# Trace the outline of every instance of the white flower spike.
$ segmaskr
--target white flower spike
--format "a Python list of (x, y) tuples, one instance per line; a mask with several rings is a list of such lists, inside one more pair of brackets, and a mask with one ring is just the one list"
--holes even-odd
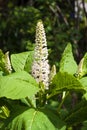
[(44, 86), (45, 84), (45, 89), (48, 89), (49, 83), (49, 78), (50, 68), (48, 62), (48, 54), (47, 45), (45, 32), (44, 27), (42, 21), (38, 21), (36, 28), (36, 37), (35, 42), (36, 44), (34, 52), (34, 61), (32, 67), (32, 74), (34, 78), (35, 78), (38, 83), (43, 82)]

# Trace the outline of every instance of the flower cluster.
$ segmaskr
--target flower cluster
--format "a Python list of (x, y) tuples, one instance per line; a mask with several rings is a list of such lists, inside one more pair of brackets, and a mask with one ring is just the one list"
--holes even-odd
[(12, 71), (10, 60), (9, 56), (9, 52), (6, 52), (5, 55), (5, 67), (6, 71), (10, 74)]
[(40, 21), (37, 23), (36, 30), (36, 37), (35, 42), (36, 44), (34, 52), (34, 61), (32, 67), (32, 74), (34, 78), (35, 78), (38, 83), (43, 82), (43, 83), (46, 87), (47, 90), (49, 83), (49, 78), (50, 68), (48, 62), (48, 54), (47, 45), (45, 32), (44, 27), (42, 21)]

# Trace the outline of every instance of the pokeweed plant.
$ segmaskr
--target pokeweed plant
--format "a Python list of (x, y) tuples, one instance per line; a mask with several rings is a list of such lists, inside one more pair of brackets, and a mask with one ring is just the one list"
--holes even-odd
[[(42, 21), (38, 21), (36, 28), (36, 32), (35, 49), (34, 51), (25, 52), (17, 54), (12, 54), (11, 57), (11, 62), (10, 60), (8, 51), (5, 55), (0, 49), (0, 129), (3, 130), (67, 130), (74, 130), (75, 126), (78, 130), (79, 126), (79, 125), (84, 124), (87, 120), (87, 75), (86, 77), (87, 71), (87, 53), (85, 54), (83, 58), (80, 62), (78, 66), (76, 62), (75, 62), (72, 51), (72, 47), (70, 43), (68, 43), (63, 53), (60, 63), (59, 71), (57, 73), (55, 65), (51, 68), (48, 61), (48, 54), (46, 38), (44, 27)], [(83, 127), (82, 126), (82, 130), (85, 128)]]

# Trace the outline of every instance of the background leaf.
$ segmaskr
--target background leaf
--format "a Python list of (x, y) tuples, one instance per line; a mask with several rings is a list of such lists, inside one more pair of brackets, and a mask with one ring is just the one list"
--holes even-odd
[(30, 52), (25, 52), (17, 54), (12, 54), (11, 57), (11, 62), (13, 67), (16, 72), (18, 72), (24, 70), (28, 72), (31, 72), (31, 68), (33, 60), (33, 51), (28, 51)]
[(12, 99), (18, 99), (25, 98), (27, 96), (34, 96), (32, 95), (36, 94), (37, 91), (39, 91), (38, 85), (33, 77), (26, 72), (24, 71), (20, 72), (16, 72), (7, 76), (2, 77), (0, 80), (0, 97), (4, 97)]
[(83, 126), (82, 126), (81, 130), (87, 130), (87, 120), (83, 122)]
[(72, 47), (70, 43), (66, 46), (66, 47), (62, 55), (62, 57), (60, 63), (60, 67), (59, 71), (62, 72), (68, 72), (68, 73), (73, 75), (76, 71), (77, 69), (77, 65), (74, 59), (72, 52)]
[(87, 101), (83, 100), (83, 101), (79, 103), (79, 104), (74, 107), (75, 108), (71, 110), (71, 111), (65, 119), (64, 121), (67, 122), (68, 125), (75, 125), (80, 123), (86, 120), (87, 120)]

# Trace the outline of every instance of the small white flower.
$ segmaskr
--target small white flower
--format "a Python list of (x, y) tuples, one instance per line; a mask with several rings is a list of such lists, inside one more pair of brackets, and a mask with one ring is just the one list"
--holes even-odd
[(34, 55), (34, 61), (32, 67), (32, 74), (34, 78), (35, 78), (38, 83), (40, 82), (44, 82), (43, 83), (46, 87), (47, 90), (48, 88), (49, 82), (49, 78), (50, 68), (48, 62), (48, 54), (47, 45), (45, 33), (44, 27), (42, 21), (40, 21), (37, 23), (36, 30), (36, 36), (35, 43), (36, 43)]

